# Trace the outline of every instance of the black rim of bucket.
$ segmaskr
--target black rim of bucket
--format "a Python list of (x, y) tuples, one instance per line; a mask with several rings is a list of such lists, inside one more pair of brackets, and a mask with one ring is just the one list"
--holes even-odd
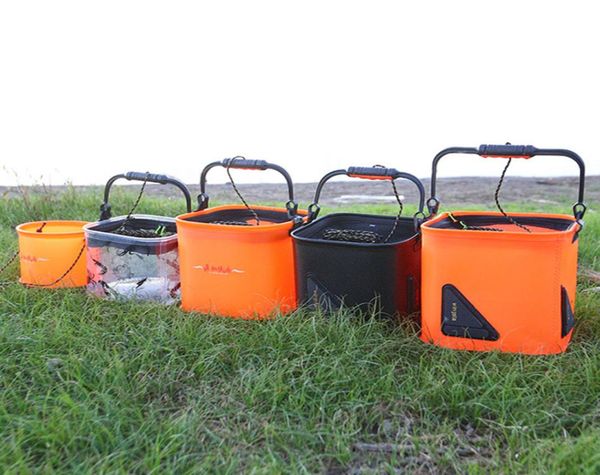
[(402, 217), (398, 220), (400, 224), (399, 229), (404, 226), (410, 226), (411, 234), (402, 239), (392, 240), (389, 242), (380, 242), (370, 243), (346, 241), (330, 240), (312, 236), (307, 236), (315, 227), (327, 225), (332, 221), (331, 226), (334, 226), (336, 219), (348, 217), (354, 217), (362, 220), (365, 222), (372, 222), (375, 220), (388, 220), (391, 226), (398, 218), (391, 216), (385, 216), (368, 214), (352, 213), (334, 213), (322, 217), (304, 226), (299, 227), (292, 232), (292, 237), (298, 241), (334, 246), (340, 246), (361, 247), (373, 249), (374, 248), (384, 248), (393, 247), (413, 239), (419, 232), (415, 227), (415, 223), (414, 218)]
[[(481, 227), (489, 227), (507, 223), (502, 214), (494, 215), (482, 213), (475, 215), (468, 215), (448, 213), (447, 217), (436, 222), (432, 222), (428, 226), (435, 229), (455, 229), (459, 230), (466, 229), (471, 229), (476, 230)], [(561, 218), (539, 215), (541, 216), (514, 216), (522, 225), (543, 228), (553, 231), (563, 232), (569, 231), (576, 222), (573, 218)], [(464, 228), (463, 224), (468, 227)]]
[(86, 227), (87, 232), (87, 244), (89, 248), (106, 247), (111, 247), (116, 249), (120, 249), (124, 253), (133, 253), (143, 255), (156, 255), (174, 250), (178, 247), (176, 228), (176, 222), (174, 218), (145, 215), (134, 215), (128, 218), (127, 226), (136, 226), (143, 229), (147, 229), (151, 227), (164, 226), (174, 233), (170, 235), (161, 237), (139, 237), (120, 234), (116, 234), (112, 231), (121, 227), (127, 219), (127, 217), (117, 217), (95, 223)]
[(245, 208), (216, 208), (213, 210), (209, 209), (207, 212), (182, 218), (184, 221), (220, 225), (227, 225), (230, 221), (232, 226), (244, 226), (246, 225), (256, 227), (254, 224), (255, 220), (255, 215), (258, 215), (261, 222), (271, 224), (281, 224), (290, 222), (289, 214), (287, 209), (276, 210), (272, 209), (263, 209), (259, 207), (254, 207), (251, 212)]

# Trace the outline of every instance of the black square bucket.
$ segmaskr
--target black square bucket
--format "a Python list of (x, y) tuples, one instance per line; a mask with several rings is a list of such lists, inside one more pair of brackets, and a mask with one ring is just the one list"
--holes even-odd
[[(299, 305), (313, 309), (318, 308), (327, 312), (335, 311), (343, 307), (387, 316), (406, 315), (418, 312), (420, 305), (420, 224), (424, 219), (424, 189), (421, 181), (412, 175), (389, 168), (377, 167), (351, 167), (346, 170), (336, 170), (325, 175), (318, 184), (314, 200), (309, 209), (308, 223), (292, 232), (296, 261), (296, 277)], [(325, 183), (332, 178), (341, 175), (356, 178), (391, 181), (398, 201), (402, 205), (396, 191), (395, 179), (405, 179), (415, 183), (419, 192), (419, 211), (412, 217), (389, 216), (349, 213), (337, 213), (316, 219), (320, 210), (319, 199)]]

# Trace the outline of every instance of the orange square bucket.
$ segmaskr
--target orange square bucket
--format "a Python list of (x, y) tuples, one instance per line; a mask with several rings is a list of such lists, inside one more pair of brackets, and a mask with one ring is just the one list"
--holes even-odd
[(433, 163), (430, 199), (428, 205), (431, 214), (437, 214), (440, 202), (436, 196), (437, 163), (445, 156), (452, 154), (475, 154), (483, 157), (516, 158), (530, 158), (536, 156), (565, 156), (579, 164), (579, 200), (573, 207), (574, 215), (538, 213), (505, 213), (499, 204), (500, 212), (478, 211), (456, 211), (443, 213), (422, 224), (422, 341), (451, 349), (532, 354), (553, 354), (565, 351), (571, 339), (574, 322), (579, 232), (583, 229), (585, 168), (582, 159), (572, 151), (560, 149), (538, 149), (532, 146), (483, 145), (478, 148), (450, 148), (438, 153)]
[[(296, 296), (293, 243), (290, 234), (294, 227), (301, 223), (306, 212), (299, 211), (294, 201), (293, 184), (289, 175), (282, 167), (262, 160), (248, 160), (236, 157), (209, 164), (203, 171), (201, 177), (201, 193), (198, 198), (199, 206), (197, 211), (176, 217), (179, 246), (182, 309), (228, 317), (265, 319), (277, 312), (284, 314), (296, 309)], [(285, 208), (262, 206), (250, 206), (242, 199), (244, 205), (228, 205), (208, 208), (209, 198), (206, 192), (206, 178), (209, 171), (216, 167), (225, 167), (229, 174), (229, 169), (260, 170), (274, 170), (283, 175), (287, 183), (289, 198)]]

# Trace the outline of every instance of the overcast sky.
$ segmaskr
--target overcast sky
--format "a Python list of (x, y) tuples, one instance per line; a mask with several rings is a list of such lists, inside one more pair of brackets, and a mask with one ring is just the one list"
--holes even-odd
[[(591, 174), (600, 174), (600, 87), (598, 10), (595, 1), (423, 1), (419, 2), (326, 0), (297, 2), (277, 1), (43, 1), (0, 2), (0, 184), (43, 182), (103, 183), (110, 175), (129, 170), (165, 172), (195, 183), (205, 163), (234, 155), (265, 159), (284, 165), (298, 182), (316, 181), (329, 170), (350, 165), (382, 164), (428, 177), (431, 159), (438, 150), (453, 145), (476, 146), (482, 143), (530, 143), (539, 147), (569, 147), (582, 155)], [(440, 175), (498, 175), (503, 165), (498, 161), (468, 157), (448, 161), (440, 169)], [(575, 165), (567, 160), (540, 158), (516, 164), (512, 174), (561, 175), (576, 173)], [(276, 181), (276, 175), (237, 172), (240, 181)], [(225, 175), (216, 173), (213, 181), (224, 181)]]

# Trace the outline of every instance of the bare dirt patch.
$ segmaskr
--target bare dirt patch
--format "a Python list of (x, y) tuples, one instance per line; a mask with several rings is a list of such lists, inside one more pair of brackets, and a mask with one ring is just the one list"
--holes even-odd
[[(508, 177), (504, 183), (501, 195), (503, 202), (527, 202), (549, 204), (577, 200), (577, 177), (534, 178), (516, 177)], [(446, 204), (493, 204), (494, 193), (497, 183), (497, 177), (460, 177), (458, 178), (443, 178), (438, 181), (438, 197)], [(322, 204), (337, 205), (345, 203), (387, 203), (386, 196), (390, 197), (389, 203), (393, 203), (393, 196), (390, 184), (386, 182), (362, 181), (335, 181), (327, 184), (322, 196)], [(239, 184), (238, 188), (249, 202), (283, 202), (287, 199), (284, 186), (277, 184)], [(222, 202), (238, 202), (230, 184), (210, 185), (209, 192), (211, 200)], [(600, 202), (600, 176), (589, 176), (586, 180), (586, 200), (587, 204)], [(305, 205), (312, 202), (316, 183), (298, 183), (296, 187), (296, 200)], [(152, 196), (163, 196), (175, 199), (179, 197), (179, 191), (167, 186), (149, 185), (146, 192)], [(407, 203), (416, 202), (417, 194), (414, 185), (398, 181), (399, 191)], [(0, 187), (0, 196), (19, 196), (18, 189), (14, 187)], [(102, 186), (76, 186), (76, 190), (97, 192), (100, 197)], [(42, 188), (28, 187), (28, 191), (61, 191), (67, 187), (59, 187)], [(199, 193), (198, 185), (189, 185), (194, 196)], [(429, 180), (425, 178), (424, 182), (428, 195), (429, 191)], [(132, 190), (137, 190), (140, 185), (131, 185)]]

